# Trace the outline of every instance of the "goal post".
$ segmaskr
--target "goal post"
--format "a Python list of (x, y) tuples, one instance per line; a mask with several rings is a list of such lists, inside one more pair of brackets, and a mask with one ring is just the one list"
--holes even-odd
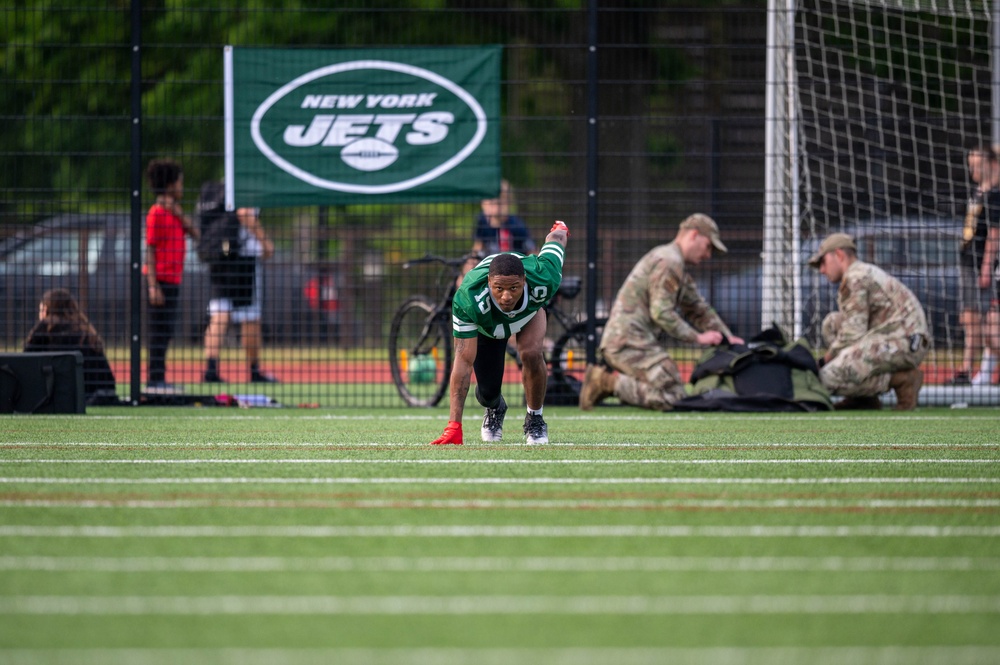
[(1000, 88), (990, 60), (996, 60), (999, 0), (768, 0), (765, 190), (762, 265), (762, 325), (776, 323), (819, 344), (819, 323), (832, 304), (831, 287), (807, 268), (806, 259), (826, 234), (842, 230), (856, 235), (863, 258), (876, 262), (916, 290), (931, 320), (937, 348), (961, 348), (962, 334), (958, 320), (957, 253), (969, 184), (965, 151), (978, 144), (1000, 146), (1000, 132), (996, 118)]
[(762, 325), (766, 328), (775, 322), (799, 338), (801, 331), (800, 302), (796, 296), (797, 265), (787, 257), (797, 255), (799, 234), (797, 221), (800, 216), (798, 201), (798, 158), (796, 129), (797, 105), (795, 100), (794, 23), (796, 0), (769, 0), (767, 27), (768, 56), (766, 63), (767, 92), (765, 103), (766, 126), (765, 131), (765, 200), (762, 261)]

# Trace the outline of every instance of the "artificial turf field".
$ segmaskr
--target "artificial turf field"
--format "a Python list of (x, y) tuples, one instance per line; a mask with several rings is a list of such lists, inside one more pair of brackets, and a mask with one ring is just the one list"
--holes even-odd
[(617, 406), (596, 411), (546, 407), (552, 444), (527, 447), (521, 434), (521, 414), (511, 406), (503, 444), (479, 443), (479, 409), (467, 409), (465, 446), (430, 447), (447, 419), (446, 410), (346, 410), (142, 408), (92, 408), (86, 416), (0, 417), (0, 662), (97, 664), (224, 663), (449, 664), (844, 663), (1000, 663), (1000, 409), (921, 409), (913, 413), (735, 414), (657, 414)]

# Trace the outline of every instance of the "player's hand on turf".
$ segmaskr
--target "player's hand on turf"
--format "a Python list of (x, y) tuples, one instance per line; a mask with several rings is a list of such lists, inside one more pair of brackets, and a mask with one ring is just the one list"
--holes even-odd
[(459, 445), (463, 445), (463, 440), (462, 423), (455, 421), (449, 421), (442, 435), (430, 443), (433, 445), (450, 444)]

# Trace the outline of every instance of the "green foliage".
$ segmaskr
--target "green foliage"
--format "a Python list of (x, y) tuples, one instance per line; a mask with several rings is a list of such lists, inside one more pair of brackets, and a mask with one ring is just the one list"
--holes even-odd
[[(326, 0), (300, 0), (209, 3), (197, 0), (162, 0), (141, 3), (141, 167), (152, 157), (172, 157), (183, 164), (190, 193), (204, 180), (221, 177), (223, 169), (222, 96), (223, 46), (329, 48), (334, 47), (505, 44), (503, 100), (503, 168), (506, 176), (522, 185), (570, 179), (579, 162), (584, 62), (579, 53), (562, 45), (578, 45), (585, 36), (587, 3), (581, 1), (498, 3), (468, 3), (443, 0), (350, 0), (332, 5)], [(18, 0), (0, 19), (0, 67), (9, 73), (0, 105), (0, 172), (5, 174), (6, 201), (25, 223), (43, 215), (89, 207), (122, 210), (130, 203), (132, 113), (131, 108), (131, 1), (89, 0), (58, 6), (47, 0)], [(649, 12), (648, 20), (634, 21), (632, 12), (602, 12), (602, 24), (614, 39), (635, 45), (616, 55), (615, 79), (631, 75), (650, 79), (651, 108), (660, 108), (672, 95), (659, 81), (680, 82), (692, 74), (680, 51), (651, 37), (654, 25), (667, 16), (656, 12), (661, 3), (634, 1), (621, 6)], [(409, 214), (402, 211), (372, 221), (395, 224)], [(143, 202), (151, 197), (143, 182)], [(603, 103), (618, 103), (614, 95)]]

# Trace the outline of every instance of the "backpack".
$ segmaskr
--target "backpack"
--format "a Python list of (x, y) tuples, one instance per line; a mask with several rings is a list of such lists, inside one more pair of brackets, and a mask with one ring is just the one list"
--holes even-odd
[(828, 392), (821, 383), (818, 375), (819, 369), (808, 342), (802, 338), (790, 344), (781, 330), (775, 326), (758, 334), (744, 345), (726, 344), (708, 349), (692, 372), (687, 396), (674, 404), (674, 410), (683, 411), (808, 411), (832, 410), (833, 406)]
[(238, 256), (242, 247), (240, 222), (236, 212), (225, 210), (225, 190), (222, 182), (214, 181), (203, 184), (197, 210), (199, 215), (201, 236), (196, 247), (196, 253), (202, 261), (209, 264), (227, 260)]

